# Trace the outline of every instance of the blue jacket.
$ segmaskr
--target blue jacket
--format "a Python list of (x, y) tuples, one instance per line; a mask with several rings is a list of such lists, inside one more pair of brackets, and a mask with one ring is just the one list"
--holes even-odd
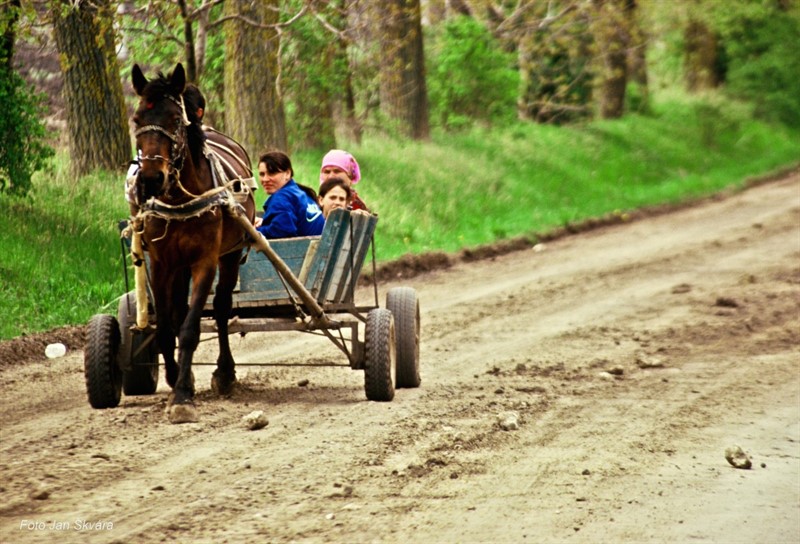
[(286, 185), (267, 198), (264, 205), (264, 214), (262, 224), (257, 230), (269, 239), (321, 235), (324, 225), (324, 218), (321, 210), (317, 203), (299, 187), (292, 178)]

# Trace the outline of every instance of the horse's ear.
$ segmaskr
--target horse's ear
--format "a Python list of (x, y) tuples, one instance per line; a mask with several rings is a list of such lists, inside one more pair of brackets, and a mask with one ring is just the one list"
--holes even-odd
[(137, 95), (141, 96), (144, 89), (148, 82), (141, 69), (138, 64), (134, 64), (132, 71), (132, 83)]
[(178, 63), (176, 67), (171, 76), (171, 85), (178, 95), (180, 95), (184, 93), (186, 82), (186, 77), (184, 69), (181, 63)]

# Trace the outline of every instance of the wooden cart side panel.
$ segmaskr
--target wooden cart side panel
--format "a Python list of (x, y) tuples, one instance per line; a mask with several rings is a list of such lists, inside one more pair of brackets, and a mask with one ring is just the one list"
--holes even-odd
[[(233, 308), (250, 307), (268, 301), (290, 304), (291, 300), (281, 279), (270, 261), (261, 252), (251, 251), (245, 263), (240, 267), (239, 280), (233, 295)], [(300, 275), (308, 255), (316, 247), (317, 237), (304, 237), (300, 238), (271, 240), (270, 244), (281, 257), (295, 276)], [(213, 302), (213, 292), (207, 303), (206, 308), (211, 309)]]
[(324, 291), (320, 291), (319, 301), (336, 303), (345, 302), (351, 302), (354, 291), (354, 283), (357, 279), (364, 261), (365, 254), (371, 240), (375, 219), (362, 214), (353, 214), (349, 231), (330, 269), (331, 277)]
[(351, 302), (354, 296), (355, 288), (358, 279), (367, 253), (370, 246), (377, 221), (374, 217), (363, 214), (351, 214), (351, 226), (353, 235), (351, 245), (346, 254), (341, 254), (340, 259), (344, 264), (341, 268), (341, 276), (335, 278), (331, 285), (336, 290), (330, 289), (327, 300), (334, 302)]
[[(368, 214), (350, 213), (345, 210), (334, 210), (327, 219), (322, 235), (318, 237), (311, 237), (269, 240), (270, 245), (317, 301), (323, 304), (328, 303), (352, 302), (355, 285), (361, 270), (377, 224), (377, 217)], [(246, 262), (240, 267), (239, 280), (233, 294), (233, 308), (291, 305), (292, 301), (286, 287), (272, 264), (264, 254), (254, 250), (249, 254)], [(213, 290), (206, 305), (206, 311), (213, 309)]]
[(317, 301), (322, 301), (321, 293), (325, 293), (333, 275), (333, 267), (337, 251), (343, 244), (349, 233), (349, 213), (344, 210), (334, 210), (327, 219), (323, 233), (316, 252), (308, 269), (308, 275), (304, 284), (307, 289)]

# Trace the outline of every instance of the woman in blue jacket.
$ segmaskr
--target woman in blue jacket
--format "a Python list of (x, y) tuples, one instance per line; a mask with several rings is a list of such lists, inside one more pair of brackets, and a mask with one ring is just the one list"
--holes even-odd
[(289, 157), (281, 151), (270, 151), (260, 156), (258, 167), (260, 182), (269, 196), (264, 205), (264, 217), (256, 220), (257, 230), (269, 239), (321, 235), (324, 225), (324, 218), (321, 210), (311, 189), (297, 184), (293, 179), (293, 169)]

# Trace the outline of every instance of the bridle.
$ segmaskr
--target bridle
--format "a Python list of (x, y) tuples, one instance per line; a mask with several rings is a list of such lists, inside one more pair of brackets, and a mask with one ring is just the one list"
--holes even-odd
[[(168, 164), (168, 178), (165, 191), (169, 189), (179, 178), (180, 172), (184, 165), (187, 135), (186, 131), (186, 127), (189, 123), (187, 118), (182, 100), (177, 99), (169, 94), (164, 96), (175, 103), (181, 108), (182, 116), (182, 122), (179, 122), (174, 134), (167, 131), (163, 126), (155, 124), (146, 125), (139, 128), (133, 133), (137, 141), (137, 153), (140, 164), (144, 161), (160, 161)], [(141, 149), (138, 144), (138, 138), (142, 135), (151, 132), (156, 132), (168, 138), (172, 143), (168, 158), (161, 155), (142, 155)]]
[[(153, 238), (150, 242), (156, 242), (166, 237), (169, 225), (173, 220), (186, 221), (214, 210), (221, 206), (234, 207), (238, 206), (230, 193), (231, 184), (241, 181), (236, 179), (220, 186), (215, 182), (214, 187), (198, 195), (190, 192), (180, 182), (180, 174), (185, 162), (187, 142), (187, 127), (189, 123), (182, 101), (168, 94), (164, 96), (181, 107), (182, 118), (174, 132), (169, 131), (161, 125), (151, 124), (140, 127), (135, 131), (140, 164), (144, 161), (159, 161), (168, 165), (169, 173), (162, 194), (167, 193), (174, 185), (191, 200), (178, 204), (172, 204), (164, 201), (157, 197), (152, 197), (143, 202), (138, 203), (139, 209), (132, 223), (132, 228), (136, 231), (143, 231), (145, 222), (150, 218), (157, 218), (165, 221), (164, 232), (159, 238)], [(172, 143), (168, 158), (161, 155), (142, 155), (137, 140), (141, 135), (152, 132), (157, 133), (169, 139)]]

